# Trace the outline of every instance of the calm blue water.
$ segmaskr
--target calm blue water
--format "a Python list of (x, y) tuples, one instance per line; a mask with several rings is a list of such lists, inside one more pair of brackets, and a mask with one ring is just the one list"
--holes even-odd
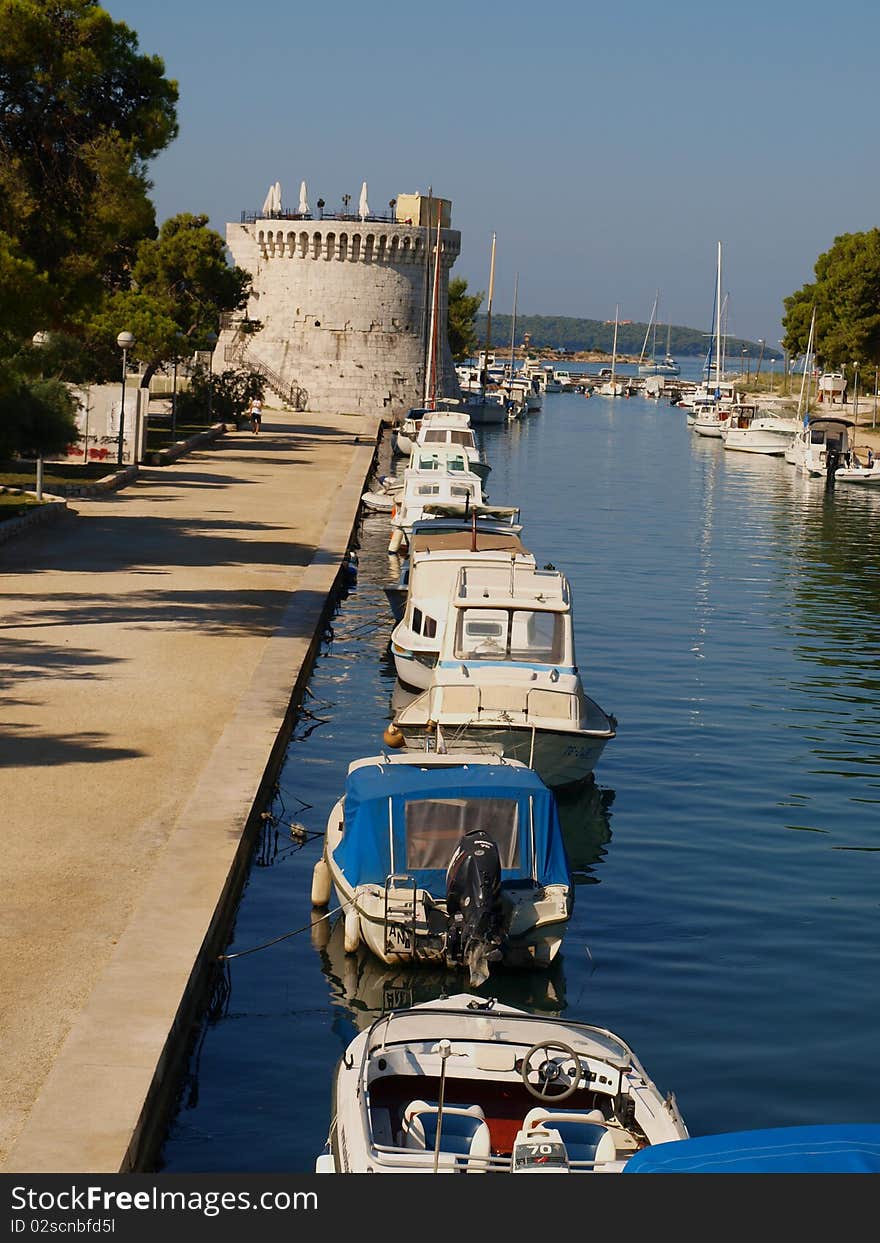
[[(561, 959), (547, 975), (494, 974), (482, 991), (519, 1005), (597, 1022), (629, 1040), (662, 1090), (673, 1090), (692, 1134), (797, 1123), (879, 1121), (880, 1103), (872, 1072), (880, 1033), (877, 945), (880, 916), (880, 497), (799, 478), (783, 461), (725, 452), (720, 442), (692, 437), (682, 410), (651, 401), (550, 394), (542, 412), (509, 427), (483, 429), (492, 501), (521, 505), (525, 538), (541, 563), (551, 561), (572, 580), (579, 661), (587, 692), (619, 719), (619, 732), (600, 759), (595, 784), (562, 807), (569, 849), (580, 884)], [(338, 933), (323, 925), (232, 961), (219, 982), (159, 1164), (165, 1171), (311, 1171), (328, 1129), (332, 1070), (349, 1039), (386, 1002), (418, 1001), (456, 985), (456, 979), (422, 971), (390, 974), (370, 957), (345, 958)], [(244, 950), (310, 924), (310, 877), (322, 841), (293, 846), (286, 826), (293, 819), (321, 833), (351, 758), (376, 752), (387, 719), (394, 672), (386, 651), (391, 618), (382, 588), (398, 571), (386, 553), (387, 521), (369, 517), (360, 529), (360, 581), (342, 602), (318, 662), (272, 808), (277, 817), (256, 854), (229, 952)]]

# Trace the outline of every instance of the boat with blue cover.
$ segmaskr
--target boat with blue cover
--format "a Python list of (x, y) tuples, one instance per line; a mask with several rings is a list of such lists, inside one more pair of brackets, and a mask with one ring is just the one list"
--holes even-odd
[(468, 970), (474, 987), (487, 978), (491, 965), (541, 967), (556, 958), (572, 910), (574, 890), (555, 797), (534, 771), (521, 763), (491, 756), (407, 751), (363, 758), (350, 764), (344, 792), (329, 816), (322, 856), (313, 872), (312, 901), (316, 907), (328, 905), (332, 890), (345, 914), (345, 952), (354, 953), (362, 942), (385, 964), (422, 963)]
[(880, 1173), (880, 1124), (817, 1124), (751, 1130), (694, 1137), (643, 1149), (632, 1156), (622, 1172), (629, 1174), (720, 1173)]

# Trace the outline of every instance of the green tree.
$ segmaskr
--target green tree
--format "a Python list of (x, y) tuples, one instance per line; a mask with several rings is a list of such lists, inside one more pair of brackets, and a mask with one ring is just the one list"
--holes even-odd
[(141, 384), (146, 385), (156, 368), (170, 358), (185, 356), (204, 346), (207, 333), (218, 331), (220, 313), (242, 309), (248, 302), (252, 279), (248, 272), (227, 262), (225, 243), (219, 234), (207, 227), (207, 216), (184, 213), (165, 221), (156, 239), (144, 239), (138, 247), (130, 288), (110, 294), (87, 326), (86, 337), (97, 370), (111, 376), (118, 363), (117, 333), (124, 328), (132, 332), (136, 340), (130, 356), (148, 364)]
[[(0, 390), (0, 457), (7, 459), (15, 456), (30, 457), (48, 456), (61, 453), (80, 438), (75, 420), (76, 402), (66, 385), (53, 378), (31, 382), (20, 379), (7, 384), (5, 391)], [(14, 406), (14, 417), (6, 417)]]
[(448, 292), (448, 312), (447, 329), (450, 348), (454, 361), (463, 361), (474, 355), (477, 350), (476, 316), (484, 296), (483, 292), (473, 295), (467, 295), (467, 280), (457, 276), (449, 281)]
[(853, 361), (872, 366), (880, 365), (880, 229), (875, 228), (866, 232), (842, 235), (836, 238), (830, 250), (820, 255), (815, 264), (815, 280), (784, 299), (785, 313), (783, 320), (786, 347), (792, 354), (806, 350), (812, 308), (816, 310), (815, 353), (824, 365), (845, 368)]
[(236, 370), (230, 369), (218, 374), (209, 372), (202, 366), (194, 371), (189, 388), (178, 396), (178, 415), (182, 421), (196, 422), (206, 417), (209, 410), (213, 421), (239, 424), (246, 410), (254, 398), (264, 399), (267, 385), (266, 379), (258, 372), (245, 369)]
[(139, 240), (155, 231), (154, 211), (148, 195), (146, 163), (176, 137), (177, 84), (164, 78), (164, 66), (159, 57), (140, 55), (136, 33), (114, 19), (94, 0), (0, 0), (0, 229), (14, 239), (22, 257), (32, 260), (38, 271), (51, 274), (50, 319), (45, 328), (62, 328), (103, 289), (122, 286)]

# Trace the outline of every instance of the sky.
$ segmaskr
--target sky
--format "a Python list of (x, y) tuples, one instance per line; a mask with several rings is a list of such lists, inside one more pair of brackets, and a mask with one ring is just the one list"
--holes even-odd
[(812, 279), (815, 261), (840, 235), (877, 226), (880, 185), (877, 115), (880, 7), (875, 0), (742, 0), (731, 6), (712, 0), (618, 0), (600, 7), (588, 0), (547, 0), (543, 3), (447, 0), (441, 5), (298, 4), (293, 0), (180, 0), (104, 0), (105, 9), (136, 31), (141, 52), (158, 55), (179, 85), (179, 138), (149, 166), (159, 221), (180, 211), (204, 213), (219, 233), (244, 210), (259, 211), (271, 183), (281, 182), (284, 205), (295, 210), (304, 179), (312, 209), (318, 197), (337, 210), (347, 192), (354, 206), (366, 180), (371, 211), (382, 212), (399, 193), (428, 192), (452, 200), (452, 226), (462, 232), (461, 254), (452, 273), (466, 278), (470, 292), (487, 290), (492, 233), (497, 235), (493, 312), (510, 312), (518, 275), (518, 314), (593, 317), (647, 322), (659, 289), (658, 321), (712, 331), (717, 243), (721, 242), (729, 334), (774, 346), (782, 335), (783, 298)]

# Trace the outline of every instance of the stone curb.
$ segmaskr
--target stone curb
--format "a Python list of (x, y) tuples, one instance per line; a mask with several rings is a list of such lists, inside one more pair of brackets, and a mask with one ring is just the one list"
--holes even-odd
[(226, 433), (227, 427), (225, 423), (221, 422), (213, 425), (204, 431), (196, 434), (186, 440), (177, 442), (166, 449), (145, 453), (145, 459), (151, 466), (162, 466), (172, 463), (193, 449), (205, 444), (213, 442)]
[[(16, 517), (0, 523), (0, 545), (36, 527), (53, 523), (60, 519), (67, 511), (67, 500), (63, 497), (51, 495), (43, 492), (44, 503)], [(28, 492), (23, 495), (35, 495)]]

